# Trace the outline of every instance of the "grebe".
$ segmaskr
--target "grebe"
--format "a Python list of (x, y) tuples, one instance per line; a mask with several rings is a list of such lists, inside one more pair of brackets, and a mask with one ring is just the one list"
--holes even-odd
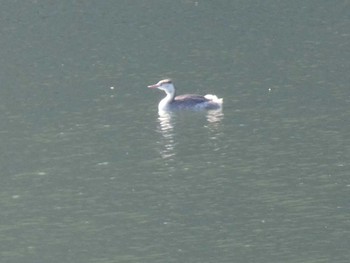
[(176, 91), (173, 83), (171, 79), (165, 79), (161, 80), (156, 84), (148, 86), (148, 88), (157, 88), (164, 91), (167, 94), (166, 97), (161, 100), (158, 106), (159, 112), (170, 111), (180, 109), (194, 109), (201, 110), (199, 109), (216, 110), (221, 109), (223, 103), (223, 99), (216, 96), (217, 95), (208, 94), (204, 96), (193, 94), (188, 94), (177, 96), (175, 96)]

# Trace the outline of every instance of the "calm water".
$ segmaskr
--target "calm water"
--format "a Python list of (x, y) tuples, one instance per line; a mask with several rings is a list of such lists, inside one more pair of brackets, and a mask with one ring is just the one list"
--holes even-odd
[[(88, 262), (214, 262), (348, 262), (350, 255), (350, 123), (350, 1), (188, 1), (12, 1), (3, 3), (0, 11), (1, 33), (0, 145), (1, 149), (0, 206), (0, 258), (5, 263)], [(213, 93), (224, 98), (224, 110), (218, 113), (184, 112), (168, 116), (158, 116), (157, 105), (163, 94), (145, 87), (165, 77), (173, 77), (180, 93)]]

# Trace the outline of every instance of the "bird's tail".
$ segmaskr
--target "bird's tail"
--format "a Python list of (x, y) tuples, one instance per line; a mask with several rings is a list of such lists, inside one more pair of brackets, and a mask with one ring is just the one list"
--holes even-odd
[(204, 96), (205, 98), (211, 101), (221, 105), (223, 104), (223, 98), (219, 98), (215, 95), (211, 94), (208, 94)]

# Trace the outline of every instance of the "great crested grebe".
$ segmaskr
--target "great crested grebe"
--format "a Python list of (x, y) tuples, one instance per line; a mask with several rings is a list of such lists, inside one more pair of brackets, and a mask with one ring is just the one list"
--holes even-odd
[(186, 94), (178, 96), (174, 96), (176, 95), (175, 87), (171, 79), (164, 79), (153, 85), (148, 86), (148, 88), (156, 88), (162, 90), (166, 93), (166, 97), (161, 100), (158, 106), (158, 111), (170, 111), (180, 109), (192, 109), (199, 110), (203, 109), (210, 110), (216, 110), (221, 109), (223, 103), (223, 99), (219, 98), (215, 95), (209, 94), (203, 96), (194, 94)]

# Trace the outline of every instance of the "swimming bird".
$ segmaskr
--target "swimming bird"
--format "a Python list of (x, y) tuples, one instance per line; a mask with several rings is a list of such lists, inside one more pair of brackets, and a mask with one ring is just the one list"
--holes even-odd
[(203, 110), (201, 109), (210, 110), (217, 110), (222, 108), (223, 100), (222, 98), (218, 98), (216, 95), (208, 94), (203, 96), (195, 94), (187, 94), (176, 96), (176, 92), (175, 87), (171, 79), (164, 79), (153, 85), (147, 87), (152, 89), (156, 88), (162, 90), (166, 93), (166, 97), (161, 100), (158, 106), (159, 112), (170, 111), (181, 109), (186, 109)]

